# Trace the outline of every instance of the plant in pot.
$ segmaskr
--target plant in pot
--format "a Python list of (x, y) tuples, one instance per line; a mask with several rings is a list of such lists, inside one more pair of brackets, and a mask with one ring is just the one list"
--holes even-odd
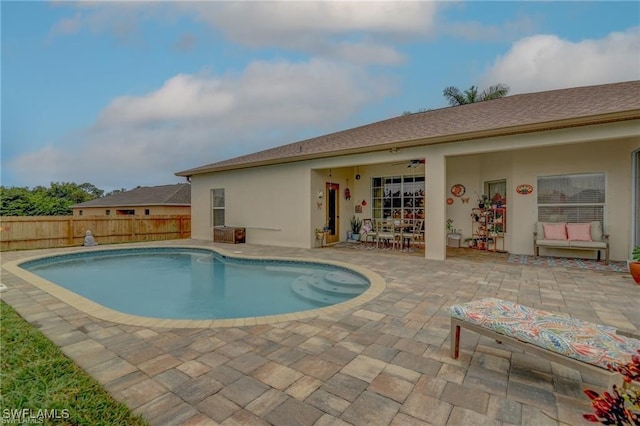
[(315, 231), (316, 239), (318, 240), (322, 240), (324, 237), (325, 230), (321, 228), (316, 228)]
[(640, 285), (640, 245), (634, 247), (632, 251), (632, 259), (628, 263), (629, 270), (636, 283)]
[(357, 217), (354, 215), (351, 220), (351, 231), (353, 232), (352, 237), (353, 241), (359, 241), (360, 237), (360, 232), (362, 225), (362, 220)]
[(491, 202), (489, 197), (485, 194), (479, 195), (476, 193), (477, 197), (478, 207), (482, 209), (482, 208), (489, 207)]

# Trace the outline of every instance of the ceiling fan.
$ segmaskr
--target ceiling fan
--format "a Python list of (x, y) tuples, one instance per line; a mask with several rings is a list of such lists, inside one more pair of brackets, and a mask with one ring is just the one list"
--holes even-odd
[(413, 168), (417, 167), (421, 164), (425, 164), (425, 159), (411, 159), (413, 160), (408, 160), (408, 162), (403, 162), (393, 163), (393, 165), (407, 164), (408, 169), (409, 168)]

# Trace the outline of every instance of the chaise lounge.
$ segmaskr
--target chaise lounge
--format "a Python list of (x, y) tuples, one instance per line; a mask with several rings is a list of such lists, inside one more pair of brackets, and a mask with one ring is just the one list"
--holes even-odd
[(461, 328), (465, 328), (479, 334), (493, 338), (500, 343), (504, 342), (562, 365), (602, 377), (608, 385), (619, 383), (622, 379), (620, 374), (608, 370), (608, 366), (631, 363), (631, 358), (640, 348), (640, 340), (616, 333), (615, 328), (570, 318), (561, 314), (535, 309), (515, 303), (494, 298), (487, 298), (460, 304), (449, 307), (451, 315), (451, 356), (456, 360), (459, 356)]

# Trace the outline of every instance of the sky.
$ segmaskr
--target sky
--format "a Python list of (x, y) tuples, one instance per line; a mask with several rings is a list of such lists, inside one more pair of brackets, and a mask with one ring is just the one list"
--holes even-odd
[(31, 188), (56, 182), (90, 183), (105, 191), (185, 182), (173, 174), (187, 169), (417, 111), (449, 106), (441, 91), (449, 85), (464, 90), (476, 84), (481, 90), (497, 83), (507, 84), (513, 94), (640, 79), (640, 2), (537, 1), (533, 2), (507, 1), (434, 2), (422, 1), (200, 1), (196, 2), (144, 1), (1, 1), (1, 185)]

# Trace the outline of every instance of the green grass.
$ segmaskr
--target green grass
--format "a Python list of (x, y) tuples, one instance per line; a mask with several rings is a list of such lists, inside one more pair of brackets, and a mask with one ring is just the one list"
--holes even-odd
[(29, 410), (25, 416), (37, 416), (40, 410), (47, 410), (46, 415), (51, 417), (58, 415), (57, 419), (44, 420), (44, 424), (69, 425), (147, 425), (144, 420), (130, 411), (127, 406), (115, 400), (102, 388), (100, 384), (81, 369), (40, 332), (17, 314), (14, 309), (4, 302), (0, 303), (0, 423), (6, 423), (12, 412), (8, 410)]

